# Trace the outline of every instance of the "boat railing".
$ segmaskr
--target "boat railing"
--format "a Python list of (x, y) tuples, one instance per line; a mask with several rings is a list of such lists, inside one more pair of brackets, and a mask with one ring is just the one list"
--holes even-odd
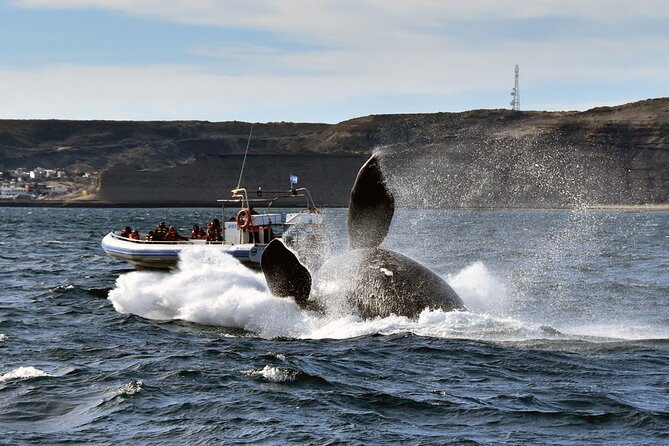
[(187, 245), (195, 243), (199, 244), (216, 245), (225, 244), (225, 241), (212, 241), (201, 239), (192, 239), (171, 241), (159, 240), (139, 240), (121, 236), (114, 231), (110, 231), (111, 236), (116, 239), (121, 240), (132, 243), (156, 245), (160, 244), (171, 245)]
[(251, 209), (253, 205), (264, 204), (269, 211), (278, 200), (299, 197), (304, 197), (306, 202), (305, 211), (312, 211), (318, 209), (309, 192), (306, 187), (298, 188), (291, 188), (288, 192), (276, 191), (265, 191), (258, 189), (256, 198), (250, 198), (246, 188), (240, 187), (232, 190), (232, 199), (221, 199), (216, 200), (223, 205), (227, 203), (234, 203), (239, 204), (241, 208)]
[[(281, 199), (300, 197), (304, 197), (306, 201), (306, 207), (297, 212), (284, 214), (276, 221), (270, 220), (266, 222), (241, 227), (238, 219), (237, 225), (240, 235), (221, 241), (211, 241), (202, 239), (170, 240), (138, 240), (127, 237), (123, 237), (115, 231), (111, 231), (113, 238), (131, 243), (153, 245), (201, 245), (242, 244), (246, 243), (259, 244), (266, 244), (274, 237), (282, 237), (288, 228), (297, 226), (314, 227), (320, 226), (322, 222), (322, 217), (307, 188), (293, 188), (287, 192), (264, 192), (259, 188), (257, 192), (258, 198), (249, 198), (247, 188), (239, 187), (232, 190), (232, 198), (216, 200), (222, 205), (221, 214), (225, 222), (225, 203), (233, 203), (242, 209), (248, 210), (247, 215), (252, 215), (253, 220), (256, 215), (262, 216), (268, 214), (274, 214), (272, 207), (274, 203)], [(253, 212), (253, 205), (262, 205), (268, 212), (257, 214)], [(261, 237), (254, 234), (262, 230), (268, 232)], [(289, 214), (293, 216), (290, 220), (285, 220)]]

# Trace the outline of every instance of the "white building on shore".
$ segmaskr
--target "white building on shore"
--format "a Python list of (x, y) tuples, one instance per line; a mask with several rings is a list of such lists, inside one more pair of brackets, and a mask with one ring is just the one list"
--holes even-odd
[(15, 199), (30, 198), (30, 194), (27, 189), (28, 188), (18, 186), (10, 185), (8, 186), (0, 186), (0, 199)]

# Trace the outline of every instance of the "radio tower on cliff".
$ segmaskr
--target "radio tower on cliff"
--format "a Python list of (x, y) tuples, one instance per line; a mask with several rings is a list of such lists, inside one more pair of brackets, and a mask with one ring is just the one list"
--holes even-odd
[(510, 103), (512, 110), (520, 110), (520, 104), (519, 81), (519, 66), (515, 64), (515, 82), (514, 87), (511, 93), (512, 99)]

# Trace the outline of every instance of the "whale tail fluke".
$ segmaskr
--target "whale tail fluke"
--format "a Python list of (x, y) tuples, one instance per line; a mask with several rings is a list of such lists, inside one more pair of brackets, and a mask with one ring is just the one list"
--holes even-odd
[(377, 156), (373, 155), (363, 166), (358, 174), (350, 196), (348, 220), (349, 241), (352, 249), (376, 248), (381, 244), (387, 235), (394, 212), (394, 197), (387, 187)]
[(294, 253), (287, 248), (278, 238), (269, 243), (263, 252), (261, 258), (261, 267), (270, 291), (277, 297), (293, 297), (298, 305), (305, 306), (310, 294), (312, 282), (311, 275), (307, 269), (297, 258)]

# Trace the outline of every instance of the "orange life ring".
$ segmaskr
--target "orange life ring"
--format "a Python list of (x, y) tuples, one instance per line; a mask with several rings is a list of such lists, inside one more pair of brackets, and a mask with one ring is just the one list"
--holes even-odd
[(244, 208), (239, 211), (239, 212), (236, 219), (237, 224), (240, 229), (244, 229), (248, 228), (251, 224), (252, 218), (250, 210), (248, 208)]

